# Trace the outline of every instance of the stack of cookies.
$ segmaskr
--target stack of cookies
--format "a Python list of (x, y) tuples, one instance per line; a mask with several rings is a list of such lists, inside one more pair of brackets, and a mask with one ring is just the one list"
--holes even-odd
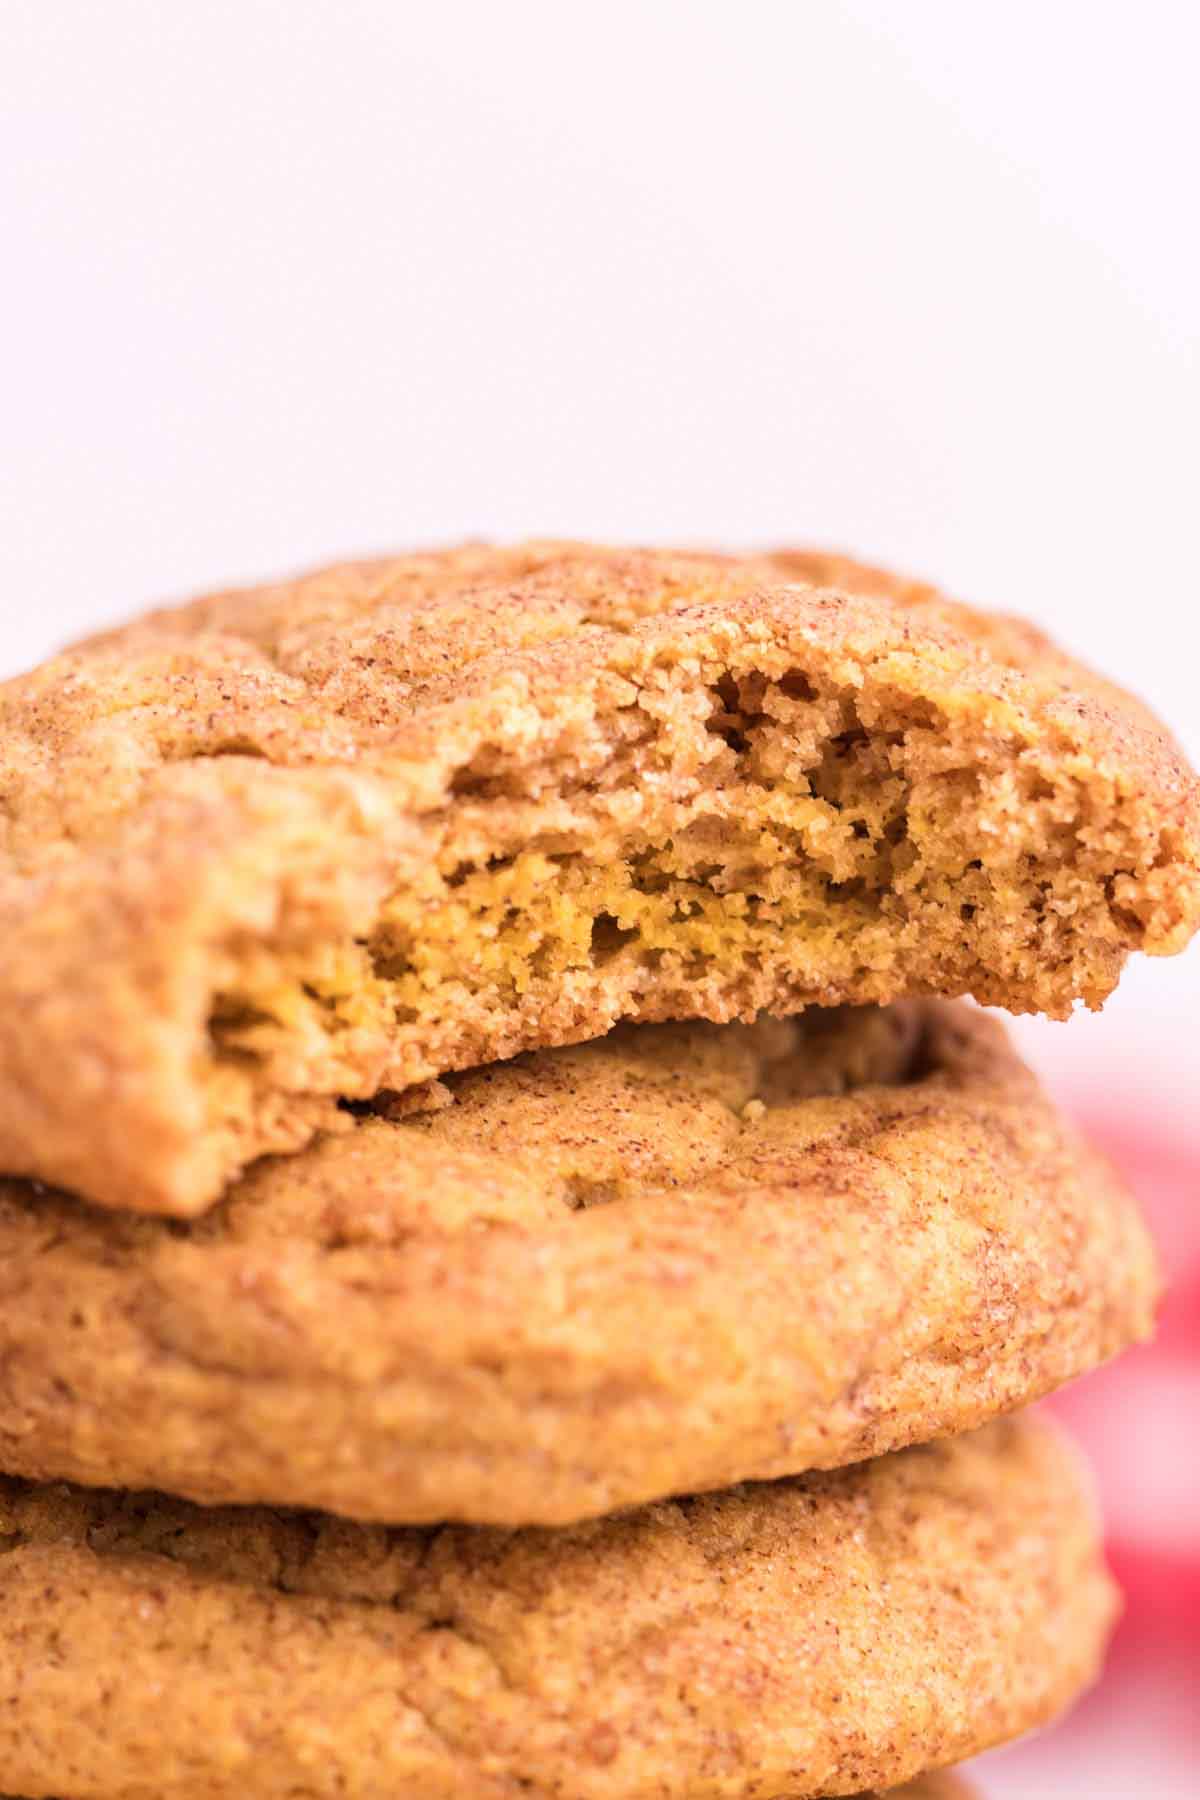
[(896, 1787), (931, 1800), (965, 1791), (937, 1770), (1052, 1718), (1095, 1674), (1115, 1609), (1084, 1478), (1056, 1432), (1018, 1410), (1147, 1334), (1157, 1293), (1155, 1258), (1129, 1196), (1050, 1104), (978, 1001), (1057, 1016), (1104, 1001), (1131, 950), (1177, 951), (1200, 923), (1200, 801), (1194, 777), (1144, 709), (1025, 627), (841, 559), (798, 553), (742, 559), (540, 544), (373, 561), (154, 615), (49, 664), (0, 693), (4, 855), (0, 902), (0, 1596), (0, 1787), (32, 1800), (797, 1800)]

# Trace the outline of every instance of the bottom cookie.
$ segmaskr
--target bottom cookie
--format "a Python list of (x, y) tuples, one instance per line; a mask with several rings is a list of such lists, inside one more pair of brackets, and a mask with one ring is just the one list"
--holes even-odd
[(78, 1800), (215, 1800), (220, 1797), (392, 1800), (712, 1800), (798, 1800), (888, 1787), (1012, 1737), (1052, 1717), (1095, 1675), (1115, 1606), (1077, 1460), (1047, 1425), (1017, 1417), (966, 1437), (836, 1471), (673, 1502), (567, 1530), (388, 1529), (262, 1509), (209, 1511), (165, 1498), (0, 1481), (0, 1765), (13, 1792)]

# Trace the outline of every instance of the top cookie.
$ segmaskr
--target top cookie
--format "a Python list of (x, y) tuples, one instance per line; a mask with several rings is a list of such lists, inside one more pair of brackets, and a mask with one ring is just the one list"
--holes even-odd
[(1200, 922), (1200, 804), (1196, 782), (1169, 738), (1140, 705), (1064, 656), (1034, 631), (842, 560), (796, 553), (749, 559), (538, 544), (378, 560), (160, 613), (58, 659), (0, 689), (0, 931), (0, 1167), (68, 1186), (104, 1204), (188, 1216), (204, 1210), (249, 1160), (310, 1141), (338, 1103), (535, 1047), (596, 1037), (621, 1018), (731, 1017), (935, 992), (1063, 1016), (1079, 998), (1100, 1005), (1130, 950), (1176, 951)]

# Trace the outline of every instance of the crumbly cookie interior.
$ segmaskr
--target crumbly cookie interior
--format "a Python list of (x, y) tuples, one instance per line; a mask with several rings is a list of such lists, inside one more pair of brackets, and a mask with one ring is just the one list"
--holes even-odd
[(818, 690), (802, 671), (749, 669), (705, 682), (685, 674), (561, 736), (551, 752), (532, 759), (482, 750), (456, 777), (450, 806), (426, 820), (428, 853), (409, 864), (366, 936), (242, 945), (227, 983), (214, 997), (206, 1053), (214, 1122), (245, 1123), (270, 1111), (272, 1092), (366, 1096), (538, 1043), (561, 1043), (597, 1034), (618, 1020), (698, 1016), (719, 1021), (816, 1004), (887, 1002), (902, 993), (964, 993), (1011, 1004), (1018, 985), (1031, 1005), (1063, 1017), (1079, 990), (1098, 1004), (1116, 980), (1130, 929), (1097, 872), (1112, 865), (1105, 814), (1117, 796), (1031, 757), (1023, 763), (1004, 738), (905, 695), (868, 706), (850, 690)]

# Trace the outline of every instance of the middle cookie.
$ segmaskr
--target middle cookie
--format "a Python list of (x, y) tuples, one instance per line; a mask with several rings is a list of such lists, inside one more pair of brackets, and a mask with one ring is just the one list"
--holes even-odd
[(345, 1128), (297, 1156), (259, 1163), (209, 1216), (190, 1224), (103, 1212), (23, 1181), (0, 1185), (0, 1468), (32, 1478), (163, 1489), (203, 1502), (269, 1502), (388, 1522), (567, 1523), (670, 1494), (826, 1468), (971, 1428), (1076, 1376), (1148, 1332), (1158, 1284), (1152, 1249), (1128, 1195), (1043, 1096), (996, 1022), (963, 1003), (921, 1002), (730, 1026), (629, 1027), (596, 1042), (456, 1075), (398, 1103), (345, 1114)]

